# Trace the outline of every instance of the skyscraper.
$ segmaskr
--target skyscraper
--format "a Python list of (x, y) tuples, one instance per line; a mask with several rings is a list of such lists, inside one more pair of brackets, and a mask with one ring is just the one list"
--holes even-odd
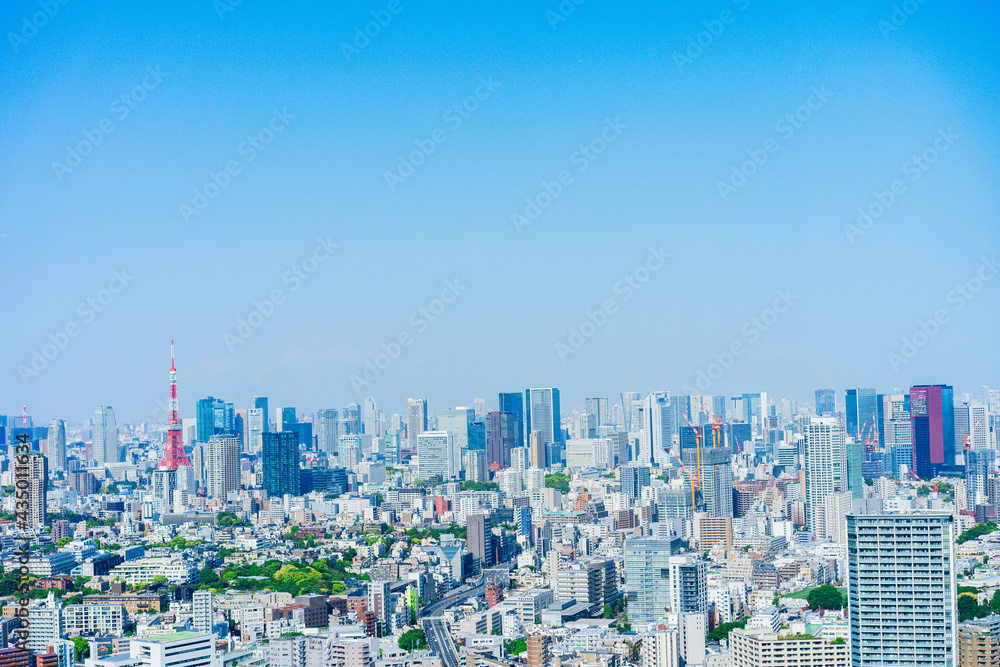
[(531, 468), (536, 468), (543, 469), (548, 467), (547, 450), (543, 431), (536, 429), (530, 432), (529, 441), (529, 460)]
[(524, 429), (524, 399), (523, 394), (516, 392), (511, 393), (499, 393), (499, 411), (511, 414), (514, 421), (514, 426), (516, 441), (515, 447), (525, 447), (527, 439)]
[(688, 556), (672, 556), (675, 541), (650, 538), (631, 537), (625, 541), (625, 579), (627, 603), (630, 621), (653, 622), (666, 617), (667, 613), (708, 613), (707, 588), (707, 562)]
[(842, 424), (835, 417), (813, 417), (805, 427), (805, 443), (806, 513), (807, 527), (819, 537), (829, 536), (825, 523), (824, 500), (825, 496), (836, 491), (846, 490), (847, 480), (846, 470), (847, 462), (844, 432)]
[(427, 399), (423, 398), (418, 399), (407, 399), (407, 435), (408, 441), (411, 447), (416, 444), (418, 436), (428, 429)]
[(456, 444), (454, 435), (447, 431), (426, 431), (417, 438), (418, 470), (418, 477), (423, 480), (428, 480), (435, 475), (439, 475), (443, 481), (457, 478), (461, 469), (460, 451)]
[(383, 454), (385, 458), (385, 462), (387, 466), (391, 467), (399, 464), (401, 456), (401, 435), (398, 429), (391, 428), (386, 430), (383, 442)]
[(487, 465), (492, 469), (495, 465), (501, 469), (505, 469), (511, 466), (510, 451), (517, 446), (518, 441), (516, 429), (517, 425), (513, 414), (508, 412), (489, 412), (486, 417), (486, 433)]
[(545, 445), (556, 444), (561, 448), (564, 444), (561, 420), (559, 389), (554, 388), (525, 389), (525, 430), (529, 433), (533, 430), (540, 430), (543, 434)]
[(483, 514), (474, 514), (467, 517), (466, 523), (467, 529), (467, 545), (474, 558), (478, 560), (482, 569), (493, 566), (492, 557), (493, 552), (492, 543), (491, 521)]
[(637, 465), (622, 466), (619, 470), (621, 482), (621, 492), (628, 498), (633, 501), (640, 497), (641, 489), (650, 485), (650, 468), (647, 466), (635, 464)]
[(17, 509), (19, 525), (23, 517), (28, 528), (34, 529), (44, 527), (47, 521), (47, 509), (46, 492), (48, 484), (48, 460), (40, 452), (30, 452), (26, 454), (17, 454), (15, 461), (14, 470), (17, 486), (23, 480), (27, 481), (28, 487), (20, 490), (27, 492), (27, 506), (26, 511), (22, 506)]
[(847, 389), (845, 403), (846, 433), (857, 441), (863, 443), (874, 440), (877, 427), (877, 400), (875, 388), (859, 388), (857, 389)]
[(266, 432), (270, 431), (268, 408), (268, 397), (255, 396), (254, 399), (254, 408), (257, 409), (262, 410), (262, 417), (261, 432)]
[(50, 423), (48, 430), (47, 443), (47, 453), (50, 471), (66, 471), (66, 437), (65, 422), (60, 419), (53, 419)]
[(835, 395), (833, 387), (825, 389), (817, 388), (815, 391), (815, 412), (817, 416), (834, 416), (836, 412)]
[[(733, 517), (733, 477), (731, 465), (732, 451), (729, 447), (713, 448), (709, 446), (703, 448), (701, 464), (699, 469), (700, 487), (704, 509), (710, 517), (717, 518)], [(707, 425), (702, 430), (712, 430)]]
[(953, 467), (955, 462), (953, 387), (946, 385), (922, 385), (910, 387), (910, 407), (913, 471), (922, 479), (928, 480), (938, 475), (945, 467)]
[[(640, 445), (636, 461), (642, 464), (655, 467), (668, 465), (670, 452), (673, 446), (673, 435), (676, 431), (675, 416), (677, 408), (668, 392), (653, 392), (647, 396), (638, 412), (638, 419), (632, 418), (632, 429), (640, 434)], [(683, 415), (680, 420), (685, 421)]]
[(296, 433), (288, 431), (282, 431), (275, 433), (264, 433), (262, 439), (263, 485), (269, 496), (281, 496), (287, 493), (293, 496), (300, 496), (300, 482), (299, 447)]
[(99, 465), (118, 462), (118, 431), (112, 406), (99, 406), (95, 411), (92, 430), (92, 455)]
[(357, 403), (351, 403), (343, 410), (343, 425), (342, 434), (353, 435), (363, 433), (361, 406)]
[(600, 427), (608, 423), (609, 416), (608, 411), (608, 399), (604, 397), (585, 398), (585, 408), (588, 419), (587, 438), (597, 438), (600, 433)]
[(259, 455), (262, 445), (262, 435), (266, 430), (266, 407), (262, 408), (253, 408), (248, 411), (248, 420), (249, 438), (248, 453), (255, 455)]
[(213, 435), (205, 445), (205, 477), (208, 496), (218, 499), (226, 499), (228, 493), (237, 490), (239, 485), (240, 441), (237, 437)]
[(743, 413), (743, 418), (746, 423), (751, 425), (752, 432), (758, 436), (762, 436), (766, 428), (766, 413), (768, 406), (768, 399), (766, 391), (757, 393), (746, 393), (742, 395)]
[(637, 432), (638, 428), (633, 423), (633, 407), (637, 402), (641, 400), (641, 394), (638, 392), (622, 392), (620, 395), (620, 406), (622, 414), (623, 426), (625, 432)]
[(454, 435), (456, 444), (460, 451), (468, 450), (469, 446), (469, 437), (470, 425), (475, 419), (475, 412), (473, 408), (465, 407), (459, 407), (452, 409), (448, 409), (439, 411), (438, 416), (437, 429), (440, 431), (449, 431)]
[(316, 436), (318, 450), (327, 454), (328, 458), (337, 455), (337, 443), (339, 436), (339, 412), (335, 409), (322, 409), (318, 411), (314, 429)]
[(952, 516), (945, 514), (884, 514), (880, 515), (847, 515), (848, 548), (848, 604), (851, 634), (852, 667), (873, 667), (915, 665), (951, 667), (955, 664), (957, 614), (953, 524)]

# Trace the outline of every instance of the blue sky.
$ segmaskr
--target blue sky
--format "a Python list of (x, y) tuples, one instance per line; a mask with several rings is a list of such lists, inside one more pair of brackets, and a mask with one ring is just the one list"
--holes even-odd
[[(473, 7), (461, 3), (383, 2), (281, 5), (245, 0), (221, 17), (213, 3), (67, 2), (34, 33), (23, 25), (41, 10), (39, 3), (14, 0), (0, 8), (2, 92), (0, 150), (0, 281), (6, 301), (0, 410), (81, 421), (99, 404), (112, 404), (122, 419), (146, 419), (165, 396), (169, 338), (176, 337), (182, 414), (190, 415), (197, 397), (222, 395), (244, 406), (256, 394), (309, 411), (375, 396), (385, 411), (403, 411), (407, 396), (427, 396), (432, 411), (531, 386), (559, 386), (567, 413), (587, 396), (688, 387), (735, 343), (744, 347), (703, 393), (758, 391), (809, 401), (817, 385), (895, 387), (928, 382), (952, 383), (959, 394), (1000, 382), (996, 329), (1000, 284), (983, 265), (998, 249), (998, 8), (983, 3), (952, 6), (927, 1), (892, 31), (893, 2), (818, 3), (805, 7), (742, 1), (659, 7), (588, 0), (557, 22), (558, 2)], [(282, 297), (251, 335), (233, 344), (240, 322), (277, 289)], [(900, 193), (866, 229), (845, 230), (894, 183)], [(435, 149), (390, 189), (385, 175), (428, 140)], [(571, 333), (610, 300), (613, 311), (575, 348)], [(718, 187), (755, 154), (763, 164), (723, 198)], [(195, 194), (234, 164), (225, 186), (194, 216)], [(773, 305), (780, 289), (795, 297), (765, 329), (751, 323)], [(90, 136), (101, 141), (71, 169), (52, 166)], [(511, 216), (525, 213), (527, 199), (549, 205), (519, 230)], [(982, 284), (960, 307), (954, 290), (980, 273)], [(653, 272), (642, 274), (652, 246), (671, 256)], [(379, 17), (384, 22), (361, 47), (343, 48)], [(411, 341), (387, 362), (377, 354), (402, 334)], [(461, 286), (453, 302), (436, 304), (448, 280)], [(119, 293), (101, 293), (123, 268), (127, 282)], [(313, 265), (320, 239), (338, 248)], [(620, 280), (649, 277), (627, 296)], [(925, 151), (936, 159), (924, 169), (910, 162)], [(90, 317), (87, 298), (110, 301)], [(432, 322), (418, 312), (442, 306)], [(60, 330), (76, 330), (59, 350)]]

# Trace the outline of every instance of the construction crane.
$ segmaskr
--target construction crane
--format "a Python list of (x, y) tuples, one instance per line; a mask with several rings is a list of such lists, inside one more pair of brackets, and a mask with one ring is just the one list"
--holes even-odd
[(693, 512), (696, 508), (696, 486), (700, 490), (701, 468), (701, 432), (700, 427), (695, 427), (687, 415), (683, 411), (679, 411), (693, 431), (696, 439), (696, 456), (697, 478), (692, 481), (692, 504)]

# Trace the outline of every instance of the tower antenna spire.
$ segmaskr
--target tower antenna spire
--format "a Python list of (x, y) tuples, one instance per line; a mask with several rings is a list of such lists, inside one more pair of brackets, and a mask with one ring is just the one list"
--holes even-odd
[(184, 450), (177, 396), (176, 373), (174, 358), (174, 341), (171, 337), (171, 365), (169, 374), (170, 382), (169, 408), (167, 442), (163, 457), (159, 466), (159, 470), (176, 470), (181, 466), (192, 466)]

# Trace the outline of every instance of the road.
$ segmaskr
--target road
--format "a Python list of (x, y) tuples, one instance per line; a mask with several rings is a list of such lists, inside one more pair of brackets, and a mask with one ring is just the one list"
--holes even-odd
[(443, 667), (458, 667), (458, 651), (452, 639), (446, 622), (439, 618), (425, 618), (422, 622), (427, 643), (430, 650), (441, 659)]
[(427, 643), (431, 651), (441, 659), (444, 667), (458, 667), (458, 652), (452, 639), (447, 623), (439, 617), (447, 608), (463, 603), (468, 600), (483, 595), (487, 584), (492, 583), (500, 584), (509, 578), (509, 570), (515, 566), (513, 562), (498, 567), (485, 570), (475, 586), (464, 585), (448, 593), (443, 599), (426, 606), (421, 610), (422, 623)]

